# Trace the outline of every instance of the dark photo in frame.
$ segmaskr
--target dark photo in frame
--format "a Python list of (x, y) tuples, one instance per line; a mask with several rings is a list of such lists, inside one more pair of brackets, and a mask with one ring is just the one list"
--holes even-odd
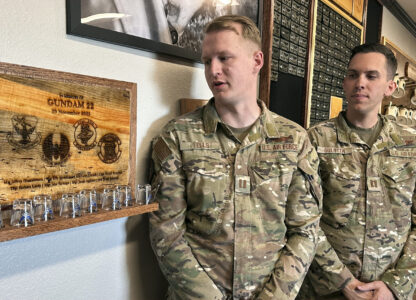
[(89, 38), (153, 52), (160, 54), (178, 57), (193, 61), (200, 61), (203, 30), (206, 24), (216, 17), (228, 14), (236, 14), (250, 17), (258, 26), (261, 31), (262, 16), (261, 16), (263, 0), (66, 0), (67, 30), (68, 34)]

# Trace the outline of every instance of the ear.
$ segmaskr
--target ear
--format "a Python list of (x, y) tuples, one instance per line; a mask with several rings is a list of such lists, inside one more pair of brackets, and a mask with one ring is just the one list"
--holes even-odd
[(254, 73), (259, 73), (259, 72), (262, 67), (264, 63), (264, 56), (262, 51), (258, 50), (256, 51), (255, 51), (253, 55), (254, 63), (254, 70), (253, 68)]
[(397, 87), (397, 83), (393, 80), (389, 80), (388, 84), (384, 93), (385, 96), (391, 96), (393, 92), (394, 92)]

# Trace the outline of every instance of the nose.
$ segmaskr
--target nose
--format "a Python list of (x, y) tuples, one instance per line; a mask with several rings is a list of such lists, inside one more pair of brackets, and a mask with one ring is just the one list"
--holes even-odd
[(365, 74), (360, 74), (357, 78), (355, 82), (355, 88), (358, 90), (363, 89), (365, 85), (366, 81), (366, 79)]
[(210, 76), (216, 77), (220, 75), (222, 71), (221, 65), (219, 61), (216, 59), (212, 59), (210, 64), (208, 68), (209, 68), (209, 73), (212, 75)]

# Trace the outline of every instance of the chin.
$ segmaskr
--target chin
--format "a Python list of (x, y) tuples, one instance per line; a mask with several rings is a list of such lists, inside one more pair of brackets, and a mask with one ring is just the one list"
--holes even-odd
[(216, 94), (218, 95), (214, 95), (214, 98), (219, 101), (222, 102), (227, 103), (225, 102), (230, 102), (229, 98), (221, 94)]
[(365, 109), (365, 105), (362, 103), (352, 103), (350, 102), (348, 106), (348, 108), (350, 108), (356, 110), (360, 110)]

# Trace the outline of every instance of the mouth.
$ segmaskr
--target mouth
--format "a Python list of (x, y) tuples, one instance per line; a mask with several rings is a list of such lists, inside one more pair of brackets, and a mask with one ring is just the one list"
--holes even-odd
[(351, 98), (359, 100), (361, 99), (365, 99), (369, 97), (368, 96), (363, 94), (353, 94)]
[(226, 82), (220, 81), (214, 81), (213, 83), (213, 87), (216, 89), (220, 88), (226, 85)]

